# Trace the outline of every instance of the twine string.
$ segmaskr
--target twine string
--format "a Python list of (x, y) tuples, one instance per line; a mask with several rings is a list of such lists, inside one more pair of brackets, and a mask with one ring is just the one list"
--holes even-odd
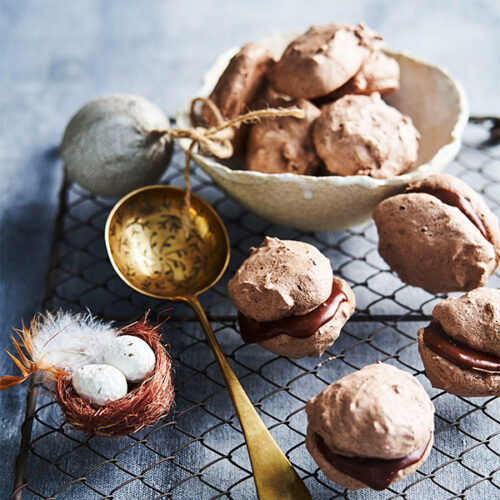
[(184, 177), (186, 188), (184, 200), (184, 210), (182, 223), (184, 235), (188, 238), (190, 227), (191, 187), (189, 173), (191, 160), (195, 145), (201, 145), (210, 153), (219, 158), (224, 159), (231, 157), (234, 151), (232, 143), (233, 133), (233, 128), (242, 123), (252, 123), (266, 118), (271, 119), (279, 117), (292, 117), (300, 119), (305, 118), (305, 111), (297, 107), (283, 108), (270, 108), (252, 111), (246, 113), (229, 120), (224, 119), (220, 110), (210, 99), (203, 97), (197, 97), (191, 101), (189, 116), (192, 124), (196, 123), (196, 104), (201, 103), (210, 113), (215, 125), (211, 127), (194, 126), (190, 128), (175, 128), (153, 132), (167, 135), (173, 139), (189, 138), (191, 142), (185, 154), (185, 162)]

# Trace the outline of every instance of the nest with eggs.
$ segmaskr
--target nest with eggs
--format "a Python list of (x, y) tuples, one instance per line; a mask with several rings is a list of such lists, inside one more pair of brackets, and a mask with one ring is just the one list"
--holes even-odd
[(155, 366), (145, 380), (132, 386), (131, 390), (121, 399), (98, 406), (94, 406), (86, 399), (77, 394), (69, 377), (57, 377), (54, 389), (56, 400), (64, 413), (69, 424), (77, 430), (102, 436), (115, 437), (122, 436), (152, 425), (159, 419), (167, 414), (172, 406), (174, 398), (171, 359), (161, 341), (161, 336), (158, 330), (158, 326), (152, 326), (146, 318), (120, 330), (122, 335), (126, 334), (139, 337), (149, 345), (155, 354)]
[[(49, 380), (48, 387), (64, 414), (68, 423), (77, 430), (102, 436), (116, 437), (135, 432), (154, 423), (170, 411), (174, 400), (174, 389), (172, 375), (172, 362), (167, 350), (161, 341), (162, 337), (159, 331), (162, 324), (152, 325), (147, 317), (120, 329), (94, 318), (90, 313), (73, 315), (61, 311), (55, 314), (37, 315), (30, 324), (17, 331), (17, 336), (11, 335), (16, 354), (8, 353), (21, 372), (20, 376), (5, 375), (0, 378), (0, 391), (23, 382), (36, 372), (41, 371)], [(121, 398), (97, 406), (77, 393), (73, 385), (72, 377), (80, 367), (102, 362), (103, 353), (113, 340), (122, 335), (138, 337), (151, 348), (155, 356), (154, 366), (140, 383), (128, 384), (128, 392)]]

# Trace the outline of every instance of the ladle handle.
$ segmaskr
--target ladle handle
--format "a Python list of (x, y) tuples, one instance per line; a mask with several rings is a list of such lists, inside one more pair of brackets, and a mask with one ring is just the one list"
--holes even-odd
[(257, 413), (253, 405), (227, 361), (217, 341), (202, 307), (197, 298), (189, 298), (188, 301), (195, 312), (203, 328), (208, 342), (214, 353), (220, 368), (240, 422), (246, 441), (257, 491), (260, 500), (274, 500), (278, 499), (301, 500), (311, 500), (311, 496), (304, 484), (284, 454), (278, 446)]

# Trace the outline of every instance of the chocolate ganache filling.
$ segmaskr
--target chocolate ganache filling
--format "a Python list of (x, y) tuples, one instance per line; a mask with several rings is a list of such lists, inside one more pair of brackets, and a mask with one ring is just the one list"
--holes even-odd
[(500, 358), (496, 356), (476, 350), (446, 334), (440, 323), (436, 321), (432, 321), (423, 331), (423, 341), (425, 346), (435, 353), (461, 368), (467, 370), (476, 370), (500, 373)]
[(341, 472), (348, 475), (375, 490), (383, 490), (391, 484), (398, 471), (406, 468), (420, 461), (425, 454), (432, 440), (432, 432), (427, 442), (421, 447), (405, 457), (393, 459), (387, 459), (375, 457), (351, 457), (334, 453), (326, 444), (324, 440), (318, 433), (314, 433), (314, 439), (318, 449), (325, 459)]
[(341, 303), (348, 300), (346, 294), (342, 291), (340, 283), (334, 279), (330, 297), (323, 303), (313, 310), (304, 315), (296, 315), (273, 321), (263, 322), (259, 322), (244, 315), (238, 311), (238, 319), (241, 336), (246, 343), (254, 343), (269, 339), (281, 334), (285, 334), (297, 338), (306, 338), (310, 337), (322, 326), (332, 319), (336, 313)]
[(486, 240), (491, 241), (486, 228), (481, 219), (475, 211), (470, 201), (465, 197), (447, 188), (433, 187), (420, 187), (415, 189), (410, 189), (407, 193), (424, 193), (429, 194), (437, 198), (446, 204), (457, 208), (476, 226)]

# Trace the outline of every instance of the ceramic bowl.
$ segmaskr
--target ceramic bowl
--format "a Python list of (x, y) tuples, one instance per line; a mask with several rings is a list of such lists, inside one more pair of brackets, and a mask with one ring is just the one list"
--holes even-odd
[[(228, 195), (256, 214), (274, 223), (303, 230), (338, 231), (358, 224), (370, 219), (372, 211), (381, 200), (402, 191), (409, 183), (443, 170), (453, 159), (459, 151), (462, 134), (468, 118), (466, 98), (462, 86), (445, 70), (402, 53), (385, 51), (397, 60), (400, 66), (400, 89), (385, 98), (388, 103), (411, 117), (421, 136), (417, 166), (412, 172), (386, 179), (375, 179), (368, 176), (325, 176), (319, 177), (286, 173), (282, 174), (268, 174), (235, 169), (231, 162), (195, 153), (193, 159)], [(222, 53), (204, 76), (203, 83), (196, 96), (208, 96), (231, 58), (240, 48), (233, 48)], [(279, 58), (287, 44), (301, 33), (295, 32), (279, 33), (262, 40), (272, 51), (275, 57)], [(177, 116), (177, 127), (190, 127), (189, 110), (190, 99), (180, 107)], [(191, 141), (185, 139), (178, 142), (185, 151)]]

